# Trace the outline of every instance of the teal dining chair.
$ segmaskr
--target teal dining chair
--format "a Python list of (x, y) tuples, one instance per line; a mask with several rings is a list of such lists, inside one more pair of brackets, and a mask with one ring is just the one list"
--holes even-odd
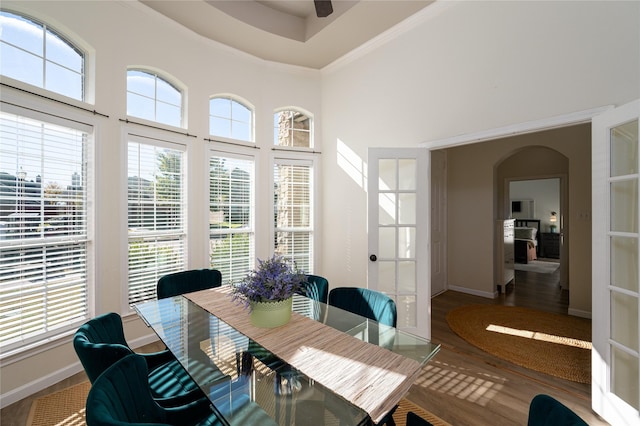
[(212, 410), (207, 399), (196, 400), (186, 404), (173, 407), (163, 407), (153, 398), (147, 377), (149, 373), (145, 358), (138, 354), (129, 354), (119, 360), (109, 367), (93, 382), (86, 401), (86, 425), (91, 426), (117, 426), (147, 424), (161, 425), (200, 426), (223, 426), (222, 422)]
[(327, 279), (324, 277), (316, 275), (306, 275), (307, 280), (303, 285), (303, 289), (299, 293), (312, 299), (326, 304), (328, 299), (329, 284)]
[(222, 286), (222, 275), (220, 271), (215, 269), (197, 269), (178, 272), (165, 275), (158, 280), (157, 285), (157, 298), (161, 299), (201, 290), (218, 287)]
[(579, 417), (576, 413), (554, 398), (548, 395), (542, 394), (538, 394), (531, 400), (527, 426), (587, 426), (587, 423)]
[(397, 321), (397, 311), (395, 302), (388, 296), (380, 292), (370, 289), (355, 287), (338, 287), (331, 290), (328, 297), (329, 305), (337, 307), (389, 326), (396, 327)]
[[(108, 313), (95, 317), (84, 324), (74, 333), (73, 344), (76, 352), (91, 383), (95, 382), (104, 371), (121, 359), (134, 353), (125, 339), (121, 316), (116, 313)], [(203, 398), (204, 394), (168, 349), (156, 352), (140, 354), (141, 358), (146, 362), (149, 372), (147, 380), (153, 397), (157, 399), (159, 403), (165, 406), (179, 405), (189, 401)]]
[[(379, 323), (394, 327), (397, 325), (397, 311), (395, 302), (388, 296), (380, 292), (364, 288), (352, 287), (338, 287), (333, 289), (329, 292), (328, 299), (329, 305), (366, 317)], [(379, 424), (384, 424), (391, 426), (395, 425), (393, 414), (397, 406), (383, 418)]]

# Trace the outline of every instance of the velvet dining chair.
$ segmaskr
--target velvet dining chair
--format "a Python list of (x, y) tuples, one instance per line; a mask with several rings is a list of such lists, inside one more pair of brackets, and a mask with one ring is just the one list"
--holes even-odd
[[(370, 289), (355, 287), (338, 287), (333, 289), (329, 292), (328, 299), (329, 305), (360, 315), (385, 325), (395, 327), (397, 323), (397, 311), (395, 302), (388, 296), (380, 292)], [(387, 414), (380, 424), (384, 424), (391, 426), (395, 425), (393, 414), (397, 406)]]
[(158, 280), (157, 287), (157, 298), (161, 299), (191, 292), (222, 286), (222, 275), (220, 271), (215, 269), (195, 269), (168, 274), (163, 276)]
[(370, 289), (354, 287), (338, 287), (331, 290), (328, 297), (329, 305), (337, 307), (389, 326), (396, 327), (397, 321), (397, 311), (395, 302), (388, 296), (380, 292)]
[(583, 420), (574, 412), (569, 408), (551, 396), (543, 394), (539, 394), (534, 397), (530, 404), (527, 426), (587, 426), (587, 423)]
[(303, 289), (300, 294), (304, 295), (316, 301), (321, 302), (326, 304), (328, 299), (329, 284), (327, 279), (324, 277), (316, 275), (306, 275), (307, 280), (303, 285)]
[(129, 354), (117, 361), (107, 369), (93, 382), (86, 401), (86, 425), (91, 426), (117, 426), (146, 424), (192, 426), (215, 426), (223, 424), (210, 407), (210, 402), (206, 399), (201, 399), (185, 404), (173, 407), (163, 407), (153, 398), (147, 377), (149, 373), (145, 358), (138, 354)]
[[(95, 382), (104, 371), (121, 359), (134, 353), (125, 339), (121, 316), (116, 313), (108, 313), (95, 317), (84, 324), (74, 333), (73, 344), (76, 352), (91, 383)], [(141, 358), (146, 361), (149, 372), (147, 381), (153, 396), (161, 405), (168, 406), (177, 405), (205, 397), (203, 393), (171, 352), (165, 349), (157, 352), (140, 354)], [(203, 364), (200, 369), (205, 370), (200, 374), (218, 374), (222, 377), (222, 373)]]

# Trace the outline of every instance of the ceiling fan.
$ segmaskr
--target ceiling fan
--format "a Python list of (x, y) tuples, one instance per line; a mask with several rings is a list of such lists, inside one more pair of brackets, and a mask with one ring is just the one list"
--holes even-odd
[(333, 11), (331, 0), (314, 0), (314, 1), (317, 17), (322, 18), (329, 16)]

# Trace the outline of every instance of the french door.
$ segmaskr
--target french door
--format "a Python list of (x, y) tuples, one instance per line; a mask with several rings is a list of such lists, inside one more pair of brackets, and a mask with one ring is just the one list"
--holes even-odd
[(640, 100), (629, 104), (610, 110), (594, 118), (592, 124), (592, 199), (593, 271), (592, 317), (593, 337), (592, 364), (592, 409), (613, 425), (640, 425), (640, 236), (640, 198), (639, 194), (640, 168), (638, 129), (638, 119), (640, 115)]
[(384, 148), (370, 148), (368, 159), (368, 287), (385, 293), (395, 300), (398, 313), (398, 328), (430, 339), (430, 260), (428, 251), (429, 231), (429, 217), (427, 209), (429, 192), (429, 166), (428, 151), (423, 148), (388, 149)]

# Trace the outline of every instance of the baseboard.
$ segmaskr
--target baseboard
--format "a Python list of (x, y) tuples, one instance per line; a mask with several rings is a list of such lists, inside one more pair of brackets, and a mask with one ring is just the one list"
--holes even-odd
[(497, 291), (493, 292), (487, 292), (471, 289), (464, 287), (454, 286), (449, 284), (446, 289), (473, 295), (491, 299), (498, 297)]
[(83, 367), (79, 361), (78, 361), (48, 375), (13, 389), (4, 394), (0, 395), (0, 408), (3, 408), (30, 396), (37, 392), (38, 392), (63, 380), (83, 371)]
[(574, 316), (590, 319), (592, 319), (592, 312), (575, 309), (569, 308), (568, 310), (568, 314)]
[[(9, 391), (7, 393), (0, 395), (0, 409), (26, 398), (57, 383), (74, 375), (83, 371), (82, 365), (79, 360), (46, 376), (25, 384)], [(151, 334), (129, 341), (129, 345), (132, 349), (136, 349), (145, 345), (158, 341), (158, 337), (153, 333), (149, 333)]]

